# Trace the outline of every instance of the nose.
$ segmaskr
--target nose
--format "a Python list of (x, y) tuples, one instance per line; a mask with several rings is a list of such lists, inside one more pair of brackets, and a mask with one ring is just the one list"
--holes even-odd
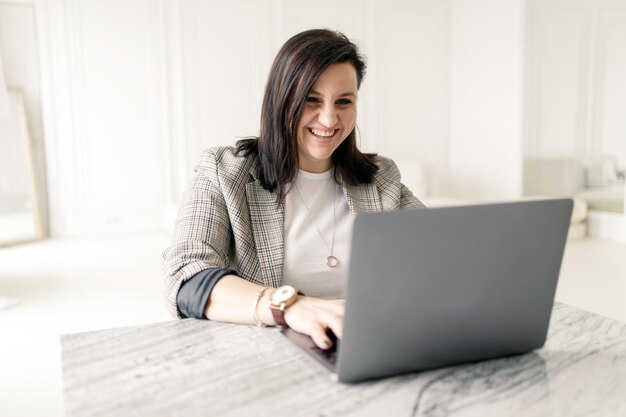
[(333, 104), (327, 104), (321, 108), (320, 112), (318, 116), (318, 121), (325, 127), (330, 128), (336, 125), (338, 120), (337, 112)]

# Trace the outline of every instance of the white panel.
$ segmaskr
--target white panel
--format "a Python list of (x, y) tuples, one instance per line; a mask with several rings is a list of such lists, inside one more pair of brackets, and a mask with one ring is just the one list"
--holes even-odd
[(83, 209), (112, 216), (135, 212), (144, 212), (154, 210), (162, 200), (159, 178), (159, 116), (153, 107), (160, 99), (155, 90), (159, 75), (159, 60), (154, 57), (155, 49), (151, 32), (152, 4), (149, 0), (128, 2), (122, 0), (103, 2), (92, 0), (82, 0), (78, 5), (77, 17), (80, 25), (80, 62), (83, 78), (82, 105), (77, 116), (82, 119), (83, 128), (79, 137), (83, 171), (86, 175), (81, 188)]
[(447, 158), (448, 134), (448, 33), (448, 9), (445, 3), (437, 1), (399, 1), (389, 8), (381, 7), (378, 14), (381, 19), (380, 48), (375, 51), (379, 72), (377, 82), (379, 86), (378, 97), (374, 97), (376, 111), (380, 114), (381, 122), (379, 130), (379, 151), (390, 156), (406, 167), (405, 181), (413, 183), (414, 188), (418, 186), (419, 178), (409, 179), (408, 174), (411, 164), (427, 167), (431, 182), (428, 188), (436, 192), (435, 180), (442, 174)]
[(587, 71), (589, 59), (590, 25), (590, 15), (579, 10), (559, 9), (542, 9), (530, 12), (531, 20), (528, 30), (534, 34), (529, 49), (529, 53), (532, 69), (530, 94), (532, 119), (531, 132), (533, 146), (532, 155), (546, 157), (579, 155), (584, 151), (587, 123), (586, 115), (587, 101)]
[[(159, 14), (159, 20), (163, 22), (162, 40), (165, 50), (164, 63), (166, 74), (164, 90), (166, 97), (163, 104), (167, 115), (164, 119), (168, 122), (165, 130), (166, 138), (163, 144), (164, 163), (162, 169), (167, 192), (167, 206), (164, 210), (175, 211), (173, 207), (178, 201), (188, 184), (187, 141), (185, 96), (184, 91), (185, 81), (184, 77), (183, 30), (179, 0), (165, 0)], [(173, 226), (173, 221), (167, 220), (166, 226), (167, 230)]]
[(41, 8), (39, 27), (42, 62), (48, 70), (42, 80), (49, 80), (47, 105), (43, 108), (46, 121), (46, 156), (49, 209), (50, 213), (50, 229), (52, 236), (61, 236), (70, 233), (70, 229), (77, 233), (75, 223), (81, 214), (79, 204), (79, 181), (84, 175), (79, 172), (79, 156), (76, 150), (80, 119), (76, 115), (80, 113), (77, 104), (79, 72), (80, 65), (76, 63), (78, 58), (75, 52), (78, 41), (72, 28), (76, 26), (73, 9), (67, 0), (47, 0), (45, 9)]
[(253, 0), (238, 0), (216, 4), (212, 2), (188, 1), (181, 5), (183, 36), (186, 122), (188, 138), (187, 159), (190, 167), (194, 166), (204, 148), (220, 145), (232, 145), (240, 137), (258, 134), (262, 95), (270, 63), (270, 52), (269, 41), (271, 34), (271, 10), (266, 3)]
[(515, 198), (522, 195), (522, 97), (524, 30), (524, 0), (459, 0), (451, 2), (451, 108), (450, 167), (452, 196), (477, 200), (495, 200)]
[(159, 10), (161, 4), (146, 0), (141, 2), (100, 2), (92, 0), (48, 0), (39, 6), (38, 30), (45, 84), (48, 95), (45, 108), (48, 176), (51, 222), (53, 235), (81, 234), (156, 228), (158, 224), (158, 213), (165, 199), (166, 182), (162, 176), (164, 140), (167, 128), (163, 102), (164, 68)]
[(621, 122), (624, 118), (624, 72), (626, 48), (624, 42), (626, 3), (622, 0), (529, 0), (527, 100), (527, 129), (525, 153), (532, 156), (558, 156), (595, 157), (608, 154), (617, 155), (621, 161), (625, 158), (622, 146), (625, 126)]
[(597, 156), (613, 155), (622, 169), (626, 168), (626, 13), (609, 11), (600, 13), (598, 27), (600, 31), (599, 41), (599, 48), (601, 52), (598, 57), (598, 79), (597, 91), (598, 95), (596, 111), (598, 118), (593, 153)]

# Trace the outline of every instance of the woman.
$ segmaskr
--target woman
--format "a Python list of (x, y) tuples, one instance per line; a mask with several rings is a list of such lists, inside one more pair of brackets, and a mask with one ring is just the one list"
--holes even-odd
[(330, 348), (329, 329), (341, 339), (344, 313), (343, 295), (346, 283), (352, 224), (356, 212), (392, 210), (424, 207), (401, 182), (395, 163), (385, 158), (362, 153), (357, 149), (355, 133), (358, 91), (365, 72), (365, 62), (355, 46), (342, 34), (326, 30), (309, 30), (291, 37), (280, 50), (272, 66), (264, 95), (259, 136), (238, 141), (236, 148), (218, 147), (204, 152), (179, 213), (171, 245), (164, 254), (167, 302), (171, 313), (177, 317), (192, 317), (246, 324), (289, 326), (311, 337), (320, 348)]

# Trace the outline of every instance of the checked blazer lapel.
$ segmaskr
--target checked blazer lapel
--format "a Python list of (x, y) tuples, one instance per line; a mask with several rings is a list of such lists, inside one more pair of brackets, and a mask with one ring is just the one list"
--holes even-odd
[(264, 189), (259, 180), (256, 180), (245, 185), (251, 219), (251, 224), (264, 286), (276, 287), (281, 285), (282, 281), (284, 257), (284, 205), (276, 206), (276, 194)]
[(377, 187), (373, 184), (363, 184), (356, 186), (352, 186), (344, 183), (343, 189), (350, 211), (358, 213), (369, 212), (378, 212), (383, 211), (382, 205)]
[(341, 170), (338, 170), (341, 185), (350, 211), (358, 213), (367, 212), (378, 212), (383, 211), (383, 207), (378, 189), (376, 185), (372, 183), (368, 184), (362, 184), (355, 186), (344, 183), (343, 178), (341, 174)]

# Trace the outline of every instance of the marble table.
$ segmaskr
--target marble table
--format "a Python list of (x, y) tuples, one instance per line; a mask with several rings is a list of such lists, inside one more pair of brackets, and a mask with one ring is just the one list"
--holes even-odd
[(562, 416), (626, 416), (626, 324), (564, 305), (556, 305), (553, 311), (547, 343), (542, 349), (524, 355), (388, 378), (379, 381), (348, 385), (332, 382), (328, 372), (293, 345), (276, 329), (194, 320), (186, 320), (66, 335), (61, 338), (65, 406), (67, 416), (274, 416)]

